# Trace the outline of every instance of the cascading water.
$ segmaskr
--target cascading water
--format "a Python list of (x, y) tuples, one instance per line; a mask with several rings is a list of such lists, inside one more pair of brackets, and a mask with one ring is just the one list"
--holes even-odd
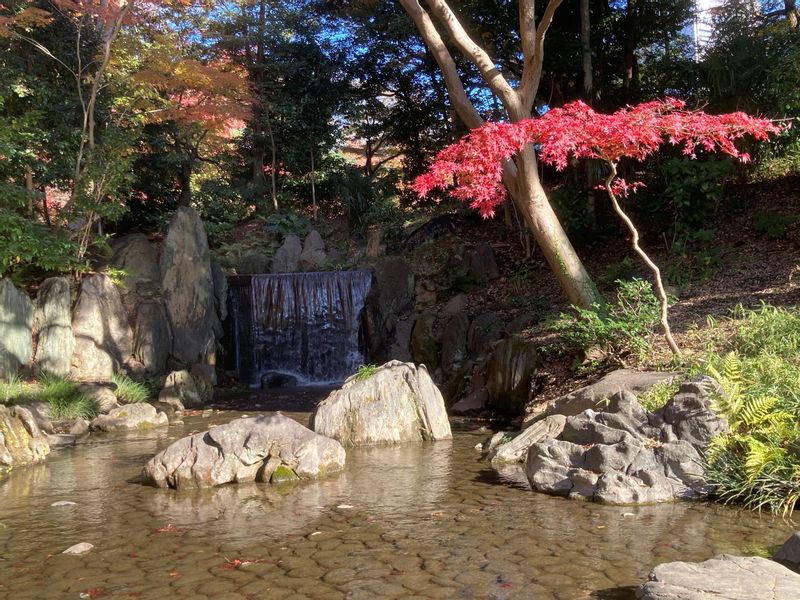
[(359, 346), (361, 313), (371, 286), (372, 276), (370, 270), (271, 274), (230, 277), (228, 298), (230, 319), (227, 330), (229, 363), (241, 380), (252, 386), (260, 386), (265, 373), (278, 373), (292, 376), (302, 384), (321, 384), (341, 381), (353, 373), (365, 360)]

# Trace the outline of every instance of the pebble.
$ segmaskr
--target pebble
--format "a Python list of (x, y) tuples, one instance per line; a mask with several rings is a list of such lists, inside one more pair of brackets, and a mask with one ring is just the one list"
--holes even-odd
[(63, 500), (61, 501), (57, 501), (53, 503), (49, 506), (54, 507), (73, 506), (77, 504), (73, 501), (69, 501)]
[(94, 548), (93, 544), (86, 542), (81, 542), (70, 547), (62, 552), (62, 554), (77, 555), (83, 554), (88, 552)]

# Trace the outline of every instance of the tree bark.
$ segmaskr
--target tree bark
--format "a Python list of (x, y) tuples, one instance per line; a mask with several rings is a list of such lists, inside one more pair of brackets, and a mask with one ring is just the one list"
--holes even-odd
[[(589, 275), (563, 229), (547, 199), (539, 177), (536, 156), (532, 146), (528, 146), (511, 161), (506, 161), (503, 166), (505, 184), (515, 205), (542, 251), (549, 265), (570, 302), (580, 307), (589, 307), (601, 299)], [(535, 21), (534, 0), (519, 0), (520, 33), (524, 60), (523, 74), (518, 88), (512, 87), (495, 66), (488, 54), (472, 40), (444, 0), (427, 0), (431, 10), (462, 54), (476, 66), (490, 89), (501, 101), (511, 121), (516, 122), (530, 117), (541, 77), (545, 35), (555, 12), (562, 0), (549, 0), (537, 28)], [(418, 0), (400, 0), (401, 4), (412, 19), (440, 69), (448, 91), (450, 102), (459, 118), (471, 129), (482, 126), (483, 120), (465, 91), (453, 59), (427, 11), (423, 9)]]
[(636, 40), (636, 21), (635, 17), (636, 5), (637, 0), (627, 0), (626, 12), (624, 26), (625, 35), (623, 53), (623, 85), (624, 89), (629, 91), (633, 86), (634, 82), (636, 56), (635, 58)]
[(583, 91), (587, 100), (591, 103), (593, 92), (592, 56), (590, 38), (590, 19), (589, 0), (580, 0), (580, 24), (583, 78)]

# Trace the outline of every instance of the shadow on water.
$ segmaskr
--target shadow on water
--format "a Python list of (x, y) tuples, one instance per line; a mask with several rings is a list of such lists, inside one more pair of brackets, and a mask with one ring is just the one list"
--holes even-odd
[(622, 587), (612, 588), (598, 590), (592, 594), (592, 598), (596, 600), (636, 600), (636, 586), (626, 586)]

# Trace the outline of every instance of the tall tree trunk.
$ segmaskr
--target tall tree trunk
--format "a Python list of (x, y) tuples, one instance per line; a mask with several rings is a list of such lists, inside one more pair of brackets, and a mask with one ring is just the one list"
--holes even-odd
[[(276, 176), (277, 156), (276, 147), (271, 124), (271, 119), (268, 111), (266, 111), (266, 115), (267, 131), (270, 143), (271, 161), (270, 175), (271, 193), (271, 197), (274, 210), (279, 210), (277, 195)], [(263, 175), (263, 165), (262, 167), (262, 177)], [(263, 156), (262, 158), (262, 166), (263, 164)]]
[(592, 55), (590, 39), (590, 19), (589, 0), (580, 0), (580, 24), (583, 78), (583, 89), (584, 95), (590, 104), (592, 100), (593, 90)]
[(190, 206), (191, 202), (191, 179), (193, 168), (191, 160), (184, 160), (181, 165), (179, 176), (180, 184), (179, 206)]
[(33, 218), (34, 211), (35, 191), (33, 177), (33, 170), (29, 165), (25, 165), (25, 185), (27, 193), (27, 210), (29, 218)]
[(627, 0), (624, 28), (625, 35), (624, 39), (623, 58), (623, 86), (626, 91), (630, 91), (635, 83), (634, 79), (635, 75), (636, 63), (635, 51), (636, 47), (636, 18), (635, 16), (637, 0)]

